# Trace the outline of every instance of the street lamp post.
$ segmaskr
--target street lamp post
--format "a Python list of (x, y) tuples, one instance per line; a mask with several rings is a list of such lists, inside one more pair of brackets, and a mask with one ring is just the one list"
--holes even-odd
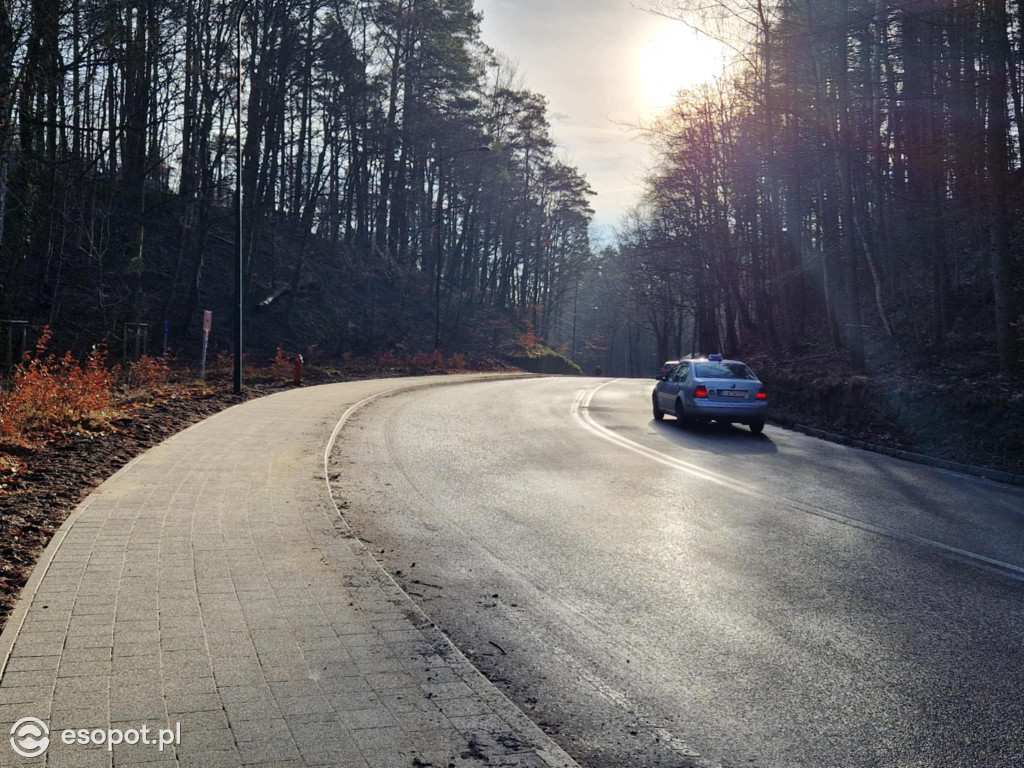
[(578, 313), (578, 304), (580, 281), (580, 277), (583, 271), (595, 270), (599, 276), (603, 266), (599, 265), (591, 268), (581, 268), (577, 273), (575, 279), (575, 285), (573, 311), (572, 330), (572, 351), (571, 358), (572, 362), (576, 362), (577, 315)]
[(577, 321), (578, 302), (580, 278), (578, 273), (575, 282), (572, 331), (572, 350), (571, 359), (574, 364), (576, 361), (576, 343)]
[(235, 273), (235, 297), (234, 340), (233, 390), (235, 394), (241, 394), (243, 386), (243, 303), (244, 254), (243, 241), (242, 145), (242, 95), (243, 85), (242, 62), (242, 28), (243, 14), (253, 0), (247, 0), (239, 5), (236, 30), (236, 61), (237, 67), (236, 90), (236, 110), (237, 118), (235, 143), (236, 159), (236, 187), (235, 191), (237, 263)]
[(442, 250), (443, 198), (442, 175), (439, 166), (438, 177), (438, 192), (435, 221), (435, 274), (434, 297), (434, 317), (435, 321), (434, 336), (434, 350), (440, 350), (440, 303), (442, 272)]
[(443, 257), (443, 200), (444, 196), (442, 164), (460, 155), (477, 152), (490, 152), (491, 148), (486, 145), (463, 149), (447, 155), (438, 160), (438, 193), (435, 214), (435, 260), (434, 315), (435, 322), (434, 335), (434, 350), (440, 350), (440, 336), (441, 314), (440, 310)]

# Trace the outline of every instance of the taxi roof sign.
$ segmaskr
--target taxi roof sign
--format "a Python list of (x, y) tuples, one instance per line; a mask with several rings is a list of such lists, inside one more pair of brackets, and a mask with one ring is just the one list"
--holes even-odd
[(716, 354), (712, 354), (708, 355), (708, 360), (711, 362), (723, 362), (723, 355), (719, 353)]

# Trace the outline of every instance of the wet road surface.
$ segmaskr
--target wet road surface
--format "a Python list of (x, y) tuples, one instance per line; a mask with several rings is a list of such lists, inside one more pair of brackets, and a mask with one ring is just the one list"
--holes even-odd
[(760, 437), (741, 427), (679, 427), (669, 418), (658, 424), (650, 414), (651, 381), (551, 378), (441, 387), (379, 400), (352, 417), (335, 452), (336, 491), (355, 533), (464, 653), (583, 765), (593, 768), (628, 766), (944, 766), (997, 768), (1024, 765), (1024, 491), (859, 451), (768, 426)]

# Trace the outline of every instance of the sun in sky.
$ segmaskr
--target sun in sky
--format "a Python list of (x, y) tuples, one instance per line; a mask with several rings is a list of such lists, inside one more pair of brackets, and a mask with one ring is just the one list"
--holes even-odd
[(671, 106), (678, 91), (693, 88), (721, 73), (727, 58), (728, 49), (721, 43), (698, 33), (678, 21), (666, 20), (648, 39), (638, 58), (638, 76), (646, 104), (652, 110), (661, 110)]

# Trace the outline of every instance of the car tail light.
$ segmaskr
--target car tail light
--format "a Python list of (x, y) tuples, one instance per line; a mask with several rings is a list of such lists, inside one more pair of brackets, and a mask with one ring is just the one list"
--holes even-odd
[(694, 395), (695, 398), (708, 398), (708, 393), (706, 387), (703, 385), (699, 385), (695, 388)]
[(761, 400), (765, 400), (767, 399), (767, 395), (764, 389), (762, 388), (756, 395), (756, 399)]

